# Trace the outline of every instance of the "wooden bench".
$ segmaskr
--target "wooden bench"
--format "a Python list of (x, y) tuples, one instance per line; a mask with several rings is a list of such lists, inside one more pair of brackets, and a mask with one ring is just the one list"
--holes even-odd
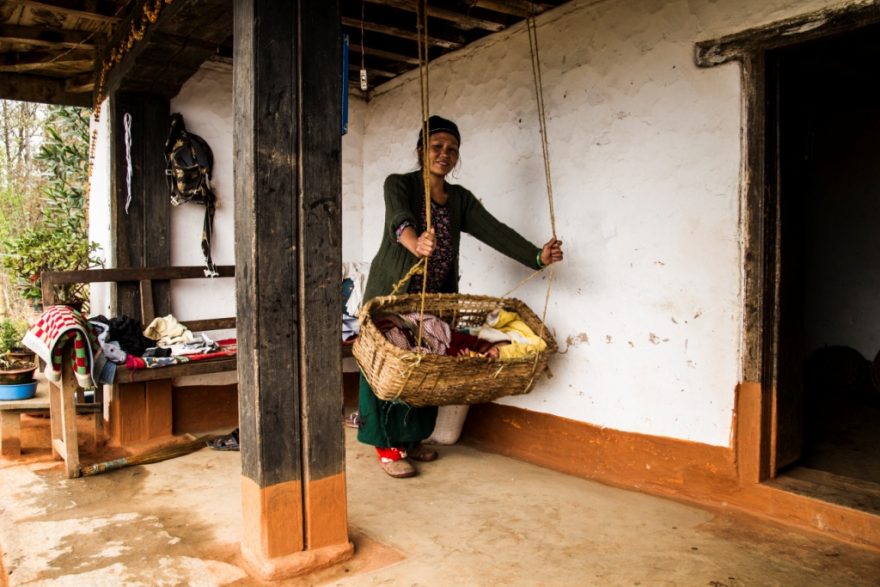
[[(117, 367), (110, 404), (110, 439), (113, 444), (125, 445), (172, 435), (172, 378), (234, 371), (238, 368), (235, 356), (197, 361), (159, 368), (130, 370), (121, 365)], [(140, 321), (146, 327), (155, 317), (154, 301), (154, 285), (168, 283), (172, 280), (206, 278), (202, 267), (159, 267), (155, 268), (128, 268), (98, 269), (64, 272), (43, 272), (41, 276), (44, 307), (56, 304), (55, 286), (63, 284), (105, 283), (128, 284), (136, 287), (139, 293), (140, 315), (129, 316)], [(78, 387), (68, 360), (62, 366), (61, 381), (49, 385), (53, 453), (64, 460), (68, 477), (77, 477), (80, 473), (75, 417), (77, 408), (76, 398), (83, 395)], [(235, 328), (235, 317), (181, 321), (193, 332)], [(103, 421), (103, 388), (98, 384), (95, 394), (94, 409), (99, 410), (96, 422), (96, 436), (100, 434)], [(234, 266), (222, 266), (218, 268), (219, 277), (234, 277)]]

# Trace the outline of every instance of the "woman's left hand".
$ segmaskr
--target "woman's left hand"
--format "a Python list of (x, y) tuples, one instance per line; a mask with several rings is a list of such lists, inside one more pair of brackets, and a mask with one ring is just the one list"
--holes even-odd
[(563, 260), (562, 241), (554, 238), (553, 238), (543, 245), (540, 258), (543, 265), (546, 266)]

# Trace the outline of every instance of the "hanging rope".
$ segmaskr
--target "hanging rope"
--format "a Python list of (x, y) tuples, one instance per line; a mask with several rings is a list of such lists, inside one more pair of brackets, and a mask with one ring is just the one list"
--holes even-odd
[(368, 82), (367, 71), (365, 65), (364, 31), (365, 5), (366, 0), (361, 0), (360, 41), (360, 54), (361, 58), (360, 79), (360, 89), (365, 92), (368, 90)]
[[(429, 145), (429, 119), (430, 115), (429, 96), (428, 50), (427, 15), (427, 0), (418, 0), (417, 5), (417, 38), (422, 124), (422, 171), (425, 203), (426, 232), (432, 228), (431, 212), (431, 199)], [(423, 320), (428, 278), (428, 263), (429, 257), (425, 257), (420, 261), (422, 274), (421, 293), (419, 316), (420, 316), (417, 343), (417, 351), (420, 357), (424, 352), (421, 344), (423, 333)]]
[(535, 16), (537, 10), (534, 4), (530, 4), (530, 11), (526, 21), (530, 47), (530, 52), (539, 122), (539, 127), (544, 163), (544, 168), (548, 199), (552, 234), (553, 238), (557, 238), (550, 166), (550, 160), (543, 92), (543, 88), (537, 34), (537, 28)]
[[(530, 10), (526, 22), (529, 39), (531, 60), (539, 122), (539, 129), (541, 141), (552, 234), (554, 241), (557, 237), (550, 165), (550, 159), (546, 119), (543, 94), (543, 86), (538, 44), (536, 18), (537, 9), (534, 4), (530, 2)], [(552, 265), (548, 269), (548, 281), (541, 321), (541, 330), (538, 337), (543, 338), (547, 312), (554, 273), (554, 269)]]

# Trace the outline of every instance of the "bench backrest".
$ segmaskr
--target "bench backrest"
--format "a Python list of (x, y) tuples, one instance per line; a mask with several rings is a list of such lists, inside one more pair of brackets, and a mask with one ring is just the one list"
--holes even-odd
[[(98, 283), (131, 283), (138, 284), (140, 293), (141, 309), (140, 321), (146, 326), (156, 317), (153, 302), (153, 291), (152, 287), (154, 282), (168, 282), (172, 280), (201, 278), (206, 279), (203, 266), (127, 268), (93, 269), (75, 271), (41, 272), (41, 286), (44, 306), (49, 306), (57, 303), (53, 286), (63, 284)], [(235, 317), (184, 321), (185, 325), (193, 332), (222, 329), (235, 328), (236, 323)], [(234, 277), (234, 266), (217, 266), (219, 277)]]

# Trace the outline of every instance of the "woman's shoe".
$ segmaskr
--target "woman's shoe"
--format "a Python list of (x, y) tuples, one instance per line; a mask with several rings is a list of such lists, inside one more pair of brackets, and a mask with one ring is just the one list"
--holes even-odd
[(419, 443), (417, 443), (405, 451), (408, 458), (421, 462), (430, 462), (435, 460), (439, 457), (439, 453), (435, 450), (429, 448)]
[(379, 459), (380, 465), (389, 476), (396, 478), (406, 478), (415, 476), (418, 472), (406, 458), (406, 452), (393, 447), (389, 448), (376, 447), (377, 455)]
[(406, 459), (402, 459), (394, 461), (387, 461), (387, 462), (380, 460), (380, 465), (389, 476), (396, 478), (408, 478), (416, 475), (417, 471), (413, 465)]

